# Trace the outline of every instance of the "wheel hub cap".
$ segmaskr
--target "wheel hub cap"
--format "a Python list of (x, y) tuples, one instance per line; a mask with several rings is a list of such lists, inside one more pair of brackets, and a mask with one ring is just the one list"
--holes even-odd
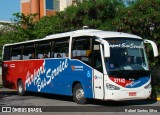
[(84, 98), (84, 93), (83, 89), (80, 89), (76, 91), (76, 98), (79, 100), (83, 98)]

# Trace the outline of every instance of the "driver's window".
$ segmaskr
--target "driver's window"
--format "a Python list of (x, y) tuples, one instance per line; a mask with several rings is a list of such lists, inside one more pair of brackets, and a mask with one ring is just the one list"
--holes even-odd
[(103, 73), (103, 69), (101, 55), (100, 48), (100, 44), (97, 42), (95, 42), (93, 48), (93, 68), (94, 68), (99, 71)]

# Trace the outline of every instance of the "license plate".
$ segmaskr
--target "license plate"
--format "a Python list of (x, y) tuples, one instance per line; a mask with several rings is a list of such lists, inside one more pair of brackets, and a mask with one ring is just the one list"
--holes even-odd
[(135, 92), (129, 92), (129, 96), (136, 96), (138, 94)]

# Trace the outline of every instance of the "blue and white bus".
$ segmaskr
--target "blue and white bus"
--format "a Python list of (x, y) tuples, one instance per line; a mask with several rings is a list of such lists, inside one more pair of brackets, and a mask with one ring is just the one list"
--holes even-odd
[(3, 81), (4, 87), (12, 88), (18, 90), (19, 95), (24, 95), (26, 91), (40, 92), (45, 93), (73, 96), (74, 101), (79, 104), (83, 104), (86, 103), (88, 98), (92, 99), (111, 100), (131, 100), (144, 99), (148, 98), (151, 94), (151, 75), (150, 73), (144, 46), (144, 43), (149, 43), (153, 46), (154, 57), (158, 56), (158, 50), (156, 44), (152, 41), (148, 40), (144, 40), (140, 37), (135, 35), (124, 33), (118, 32), (114, 32), (90, 29), (83, 29), (85, 30), (80, 30), (46, 36), (45, 38), (17, 43), (9, 44), (4, 45), (3, 50)]

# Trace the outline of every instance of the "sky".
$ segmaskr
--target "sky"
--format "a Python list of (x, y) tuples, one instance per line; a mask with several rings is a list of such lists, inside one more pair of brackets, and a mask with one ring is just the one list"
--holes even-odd
[(11, 17), (13, 20), (13, 13), (17, 13), (20, 12), (20, 0), (0, 0), (0, 21), (11, 21)]

